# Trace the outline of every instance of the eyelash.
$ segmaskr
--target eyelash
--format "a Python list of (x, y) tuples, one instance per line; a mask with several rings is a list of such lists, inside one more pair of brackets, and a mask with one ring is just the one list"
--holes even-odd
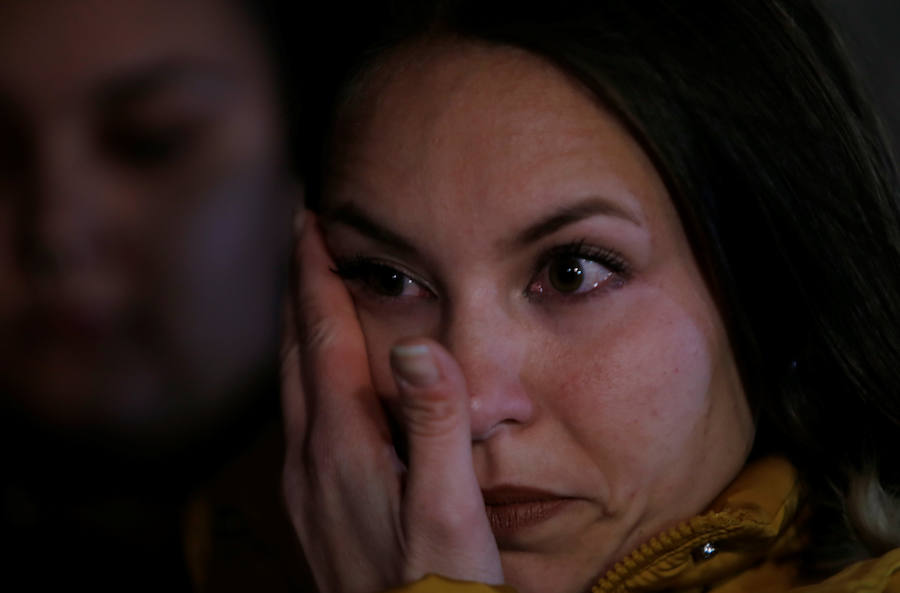
[(435, 292), (425, 283), (416, 276), (395, 263), (388, 261), (361, 255), (357, 255), (346, 259), (335, 259), (335, 267), (330, 270), (345, 281), (358, 282), (363, 283), (363, 288), (372, 296), (378, 299), (389, 301), (395, 301), (398, 297), (380, 293), (365, 282), (367, 276), (381, 270), (395, 273), (420, 287), (424, 291), (432, 298), (436, 297)]
[[(552, 262), (564, 258), (580, 259), (596, 263), (607, 269), (612, 275), (610, 288), (618, 288), (631, 278), (631, 267), (623, 255), (614, 249), (597, 247), (586, 244), (586, 239), (553, 247), (541, 255), (534, 268), (528, 284), (524, 290), (524, 297), (534, 301), (552, 299), (573, 300), (593, 297), (605, 291), (598, 287), (583, 293), (571, 294), (557, 293), (551, 296), (529, 292), (535, 281)], [(392, 262), (362, 255), (357, 255), (346, 259), (336, 259), (333, 272), (346, 281), (360, 282), (364, 284), (363, 288), (375, 298), (388, 301), (395, 301), (400, 297), (380, 293), (366, 282), (366, 277), (380, 270), (396, 274), (418, 286), (432, 298), (437, 298), (433, 289), (414, 275)]]

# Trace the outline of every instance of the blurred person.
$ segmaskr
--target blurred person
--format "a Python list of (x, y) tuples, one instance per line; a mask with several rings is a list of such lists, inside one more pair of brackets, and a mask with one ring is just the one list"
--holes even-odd
[[(70, 582), (105, 583), (122, 573), (140, 574), (129, 586), (196, 583), (208, 579), (209, 530), (230, 533), (246, 528), (234, 512), (217, 528), (214, 508), (191, 494), (261, 440), (269, 419), (277, 417), (277, 329), (294, 189), (286, 149), (288, 131), (275, 61), (262, 8), (233, 0), (4, 0), (0, 5), (0, 395), (5, 462), (2, 507), (7, 562), (39, 583), (59, 573)], [(231, 480), (232, 490), (259, 485), (271, 466), (272, 492), (277, 492), (278, 455), (271, 455), (269, 465), (249, 464), (259, 478)], [(243, 489), (231, 498), (250, 497)]]

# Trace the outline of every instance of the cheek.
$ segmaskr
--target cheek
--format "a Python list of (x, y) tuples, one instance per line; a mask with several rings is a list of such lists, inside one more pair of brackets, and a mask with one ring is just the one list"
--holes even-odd
[(178, 363), (193, 382), (215, 384), (211, 391), (228, 388), (227, 383), (254, 366), (273, 351), (277, 341), (280, 294), (283, 288), (290, 233), (289, 204), (280, 200), (272, 180), (261, 172), (243, 171), (189, 201), (190, 207), (177, 213), (169, 223), (169, 231), (159, 247), (160, 280), (152, 307), (157, 318), (166, 348), (174, 352)]
[(564, 426), (569, 435), (602, 467), (623, 467), (648, 463), (653, 460), (665, 460), (672, 454), (689, 447), (694, 435), (703, 432), (698, 426), (707, 417), (712, 369), (709, 339), (683, 308), (664, 296), (649, 290), (633, 290), (618, 303), (598, 313), (581, 315), (578, 323), (563, 324), (552, 342), (536, 350), (532, 359), (531, 390)]

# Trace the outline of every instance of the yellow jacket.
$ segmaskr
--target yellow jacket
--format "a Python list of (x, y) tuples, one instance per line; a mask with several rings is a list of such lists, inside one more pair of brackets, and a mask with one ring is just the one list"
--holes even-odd
[[(707, 511), (654, 538), (619, 562), (596, 582), (592, 593), (630, 593), (660, 591), (686, 593), (900, 593), (900, 548), (881, 557), (854, 564), (827, 580), (814, 584), (800, 583), (794, 558), (804, 545), (804, 537), (799, 531), (797, 517), (800, 500), (799, 484), (795, 469), (784, 459), (770, 458), (749, 465), (729, 487), (712, 503)], [(430, 575), (415, 583), (395, 590), (394, 593), (485, 593), (512, 592), (511, 588), (455, 581)]]

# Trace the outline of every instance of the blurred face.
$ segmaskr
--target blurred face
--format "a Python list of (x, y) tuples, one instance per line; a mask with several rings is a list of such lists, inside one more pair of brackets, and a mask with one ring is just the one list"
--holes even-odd
[(507, 582), (522, 591), (585, 591), (600, 572), (651, 536), (702, 510), (733, 478), (744, 464), (753, 436), (753, 424), (721, 317), (704, 283), (667, 190), (647, 156), (622, 125), (576, 84), (538, 58), (513, 49), (449, 43), (401, 51), (389, 58), (343, 115), (344, 140), (338, 147), (323, 219), (330, 248), (353, 294), (366, 339), (376, 387), (389, 401), (396, 394), (389, 367), (389, 348), (402, 337), (431, 336), (446, 345), (462, 367), (470, 394), (474, 467), (500, 551)]
[(41, 420), (71, 427), (95, 427), (134, 435), (164, 427), (171, 431), (232, 404), (228, 399), (272, 354), (276, 333), (278, 281), (288, 200), (284, 186), (279, 110), (263, 46), (243, 14), (227, 0), (78, 0), (14, 0), (0, 3), (0, 390)]

